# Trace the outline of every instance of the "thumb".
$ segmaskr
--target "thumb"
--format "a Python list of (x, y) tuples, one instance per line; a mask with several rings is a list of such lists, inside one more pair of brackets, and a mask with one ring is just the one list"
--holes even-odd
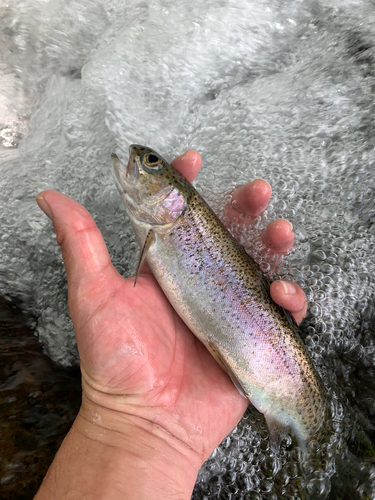
[[(68, 281), (68, 295), (70, 312), (73, 320), (84, 320), (93, 315), (96, 311), (120, 285), (121, 277), (112, 265), (104, 240), (92, 217), (84, 207), (71, 198), (56, 191), (47, 190), (40, 193), (36, 198), (37, 203), (44, 213), (51, 219), (56, 232), (56, 239), (61, 248)], [(85, 311), (86, 318), (77, 318), (77, 311)]]

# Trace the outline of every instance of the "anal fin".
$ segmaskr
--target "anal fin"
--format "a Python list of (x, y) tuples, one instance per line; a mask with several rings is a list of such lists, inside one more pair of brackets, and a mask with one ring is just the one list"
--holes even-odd
[(229, 376), (235, 386), (240, 394), (245, 398), (248, 399), (248, 398), (245, 393), (240, 382), (228, 364), (218, 351), (212, 344), (211, 342), (207, 342), (206, 346), (211, 354), (218, 363), (226, 372)]
[(137, 280), (140, 270), (140, 269), (148, 251), (154, 239), (154, 233), (152, 229), (150, 229), (147, 234), (146, 237), (145, 242), (140, 252), (140, 253), (135, 273), (134, 288), (136, 285)]

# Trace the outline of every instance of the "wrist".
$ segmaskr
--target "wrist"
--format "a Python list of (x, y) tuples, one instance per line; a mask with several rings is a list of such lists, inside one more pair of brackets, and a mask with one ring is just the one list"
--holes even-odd
[[(119, 477), (127, 476), (127, 481), (134, 479), (134, 487), (138, 488), (143, 485), (144, 497), (137, 488), (135, 498), (165, 498), (190, 499), (191, 495), (201, 463), (199, 455), (183, 442), (158, 425), (151, 421), (141, 417), (101, 407), (84, 398), (82, 406), (76, 421), (76, 429), (86, 438), (98, 443), (111, 455), (113, 450), (117, 450), (121, 463), (121, 470), (117, 468)], [(159, 490), (161, 495), (156, 495)]]
[(45, 498), (68, 499), (83, 498), (88, 499), (122, 498), (142, 500), (151, 498), (155, 499), (166, 499), (170, 498), (181, 500), (190, 499), (200, 465), (199, 457), (194, 451), (159, 426), (147, 420), (100, 407), (83, 398), (82, 407), (68, 435), (65, 439), (36, 498), (41, 500)]

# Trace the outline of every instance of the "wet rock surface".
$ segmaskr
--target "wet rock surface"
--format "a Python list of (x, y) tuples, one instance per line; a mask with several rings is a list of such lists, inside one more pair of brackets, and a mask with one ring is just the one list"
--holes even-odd
[(78, 368), (59, 368), (44, 354), (41, 346), (19, 309), (0, 299), (0, 481), (0, 499), (5, 500), (29, 500), (34, 496), (62, 440), (68, 431), (79, 409), (81, 396), (80, 375)]

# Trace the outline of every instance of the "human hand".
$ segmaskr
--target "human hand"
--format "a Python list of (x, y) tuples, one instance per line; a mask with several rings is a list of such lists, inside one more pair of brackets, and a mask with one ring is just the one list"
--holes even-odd
[[(43, 191), (37, 198), (38, 204), (52, 220), (62, 252), (68, 280), (68, 295), (69, 309), (75, 329), (81, 364), (83, 396), (81, 409), (73, 430), (89, 439), (125, 452), (131, 451), (131, 457), (146, 463), (159, 476), (183, 489), (192, 489), (198, 469), (214, 449), (239, 421), (248, 404), (206, 349), (189, 330), (172, 308), (156, 281), (146, 268), (142, 269), (134, 289), (134, 278), (124, 279), (113, 267), (102, 236), (88, 212), (73, 199), (53, 191)], [(270, 186), (264, 181), (256, 180), (237, 189), (234, 194), (235, 206), (228, 209), (232, 216), (239, 211), (248, 215), (249, 219), (258, 216), (265, 208), (271, 196)], [(279, 281), (272, 284), (271, 293), (273, 299), (294, 314), (297, 321), (301, 320), (305, 312), (305, 296), (298, 286)], [(287, 221), (281, 220), (270, 224), (262, 236), (265, 244), (278, 253), (290, 249), (294, 240), (291, 226)], [(198, 152), (189, 151), (171, 163), (191, 182), (202, 164)], [(154, 456), (150, 456), (150, 450), (154, 450)]]

